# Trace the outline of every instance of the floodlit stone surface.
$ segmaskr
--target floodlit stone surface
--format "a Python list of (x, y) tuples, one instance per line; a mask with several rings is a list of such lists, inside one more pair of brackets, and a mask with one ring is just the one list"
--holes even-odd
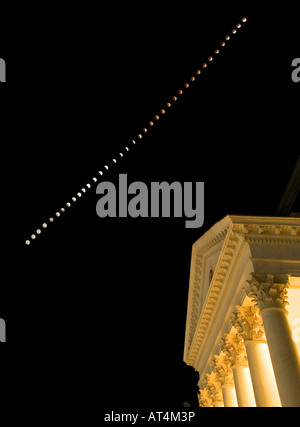
[(199, 388), (199, 406), (238, 406), (283, 407), (300, 406), (300, 219), (289, 217), (265, 217), (227, 216), (204, 234), (193, 246), (192, 253), (184, 354), (184, 361), (200, 373)]

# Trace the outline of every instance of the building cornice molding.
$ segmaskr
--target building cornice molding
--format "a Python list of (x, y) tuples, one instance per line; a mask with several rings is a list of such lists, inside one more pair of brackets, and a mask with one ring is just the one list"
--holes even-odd
[(208, 326), (214, 311), (222, 289), (224, 288), (224, 281), (228, 275), (229, 269), (233, 261), (234, 255), (236, 256), (237, 252), (237, 248), (240, 249), (241, 237), (241, 233), (233, 228), (232, 225), (225, 230), (227, 234), (222, 247), (216, 269), (206, 297), (206, 299), (190, 346), (188, 358), (186, 362), (194, 366), (202, 343), (206, 334)]
[(201, 286), (205, 278), (205, 255), (214, 250), (218, 245), (220, 246), (225, 238), (229, 227), (230, 222), (226, 216), (223, 220), (216, 224), (213, 228), (209, 230), (199, 239), (195, 242), (192, 249), (191, 268), (189, 289), (188, 306), (186, 325), (186, 331), (184, 355), (184, 360), (186, 360), (188, 350), (190, 349), (197, 325), (199, 320), (201, 309), (201, 299), (203, 298)]

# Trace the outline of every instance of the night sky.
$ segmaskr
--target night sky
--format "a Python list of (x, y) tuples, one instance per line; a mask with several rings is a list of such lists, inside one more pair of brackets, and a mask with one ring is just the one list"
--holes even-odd
[[(0, 56), (7, 62), (7, 84), (1, 84), (2, 212), (2, 274), (0, 314), (7, 324), (6, 364), (12, 363), (13, 370), (7, 376), (15, 385), (17, 394), (48, 411), (58, 407), (102, 413), (110, 409), (131, 411), (135, 408), (181, 408), (185, 400), (197, 406), (197, 374), (183, 363), (183, 354), (191, 249), (193, 243), (215, 223), (228, 214), (274, 216), (299, 153), (299, 87), (291, 79), (291, 61), (299, 55), (299, 26), (294, 11), (273, 6), (272, 10), (205, 6), (203, 2), (154, 2), (99, 7), (83, 4), (66, 10), (57, 6), (34, 8), (27, 5), (1, 15)], [(92, 180), (106, 164), (110, 167), (103, 178), (118, 185), (119, 173), (128, 174), (128, 182), (141, 181), (149, 186), (152, 181), (205, 182), (205, 218), (203, 228), (187, 230), (184, 218), (99, 218), (96, 214), (96, 185)], [(69, 209), (65, 206), (89, 182), (93, 187)], [(50, 225), (28, 246), (24, 243), (45, 221)], [(249, 19), (234, 36), (230, 32), (245, 15)], [(62, 206), (67, 210), (51, 225), (48, 221)], [(139, 142), (136, 138), (145, 126), (149, 130)], [(219, 45), (228, 33), (232, 36), (224, 48)], [(209, 64), (205, 70), (200, 67), (204, 61)], [(200, 68), (203, 73), (198, 77), (194, 72)], [(159, 112), (162, 107), (167, 111), (163, 117)]]

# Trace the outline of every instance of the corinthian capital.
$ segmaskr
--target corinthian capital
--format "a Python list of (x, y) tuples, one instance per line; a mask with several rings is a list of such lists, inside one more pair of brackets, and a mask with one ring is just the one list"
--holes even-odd
[(219, 376), (218, 372), (214, 371), (211, 373), (206, 375), (207, 384), (207, 388), (210, 390), (212, 399), (214, 401), (218, 401), (223, 400), (222, 394), (222, 390), (221, 385), (219, 380)]
[(265, 336), (262, 318), (260, 314), (259, 309), (257, 306), (246, 307), (242, 306), (236, 306), (236, 322), (235, 326), (242, 336), (245, 341), (250, 340), (265, 340)]
[(268, 308), (276, 308), (285, 309), (288, 304), (287, 297), (287, 292), (289, 285), (289, 279), (288, 275), (284, 274), (280, 275), (266, 274), (262, 274), (252, 273), (252, 280), (248, 282), (246, 289), (249, 297), (253, 297), (252, 298), (261, 311)]
[(200, 390), (198, 396), (199, 405), (203, 407), (212, 407), (212, 399), (210, 390), (209, 390), (206, 388)]
[(244, 346), (244, 341), (240, 333), (234, 333), (234, 332), (225, 335), (225, 343), (223, 349), (223, 351), (227, 356), (231, 364), (234, 365), (238, 364), (239, 365), (248, 365), (248, 363), (245, 345)]
[(228, 356), (222, 350), (220, 354), (215, 356), (215, 369), (219, 374), (219, 380), (222, 386), (223, 385), (232, 385), (234, 382), (233, 378), (233, 374), (230, 361), (229, 362)]

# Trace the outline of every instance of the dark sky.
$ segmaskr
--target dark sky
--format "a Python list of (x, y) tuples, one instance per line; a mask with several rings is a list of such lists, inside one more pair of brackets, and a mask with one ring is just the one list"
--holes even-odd
[[(20, 393), (26, 393), (28, 383), (33, 384), (32, 399), (49, 409), (53, 398), (56, 406), (64, 405), (65, 394), (71, 394), (74, 403), (87, 401), (90, 408), (104, 412), (108, 409), (179, 407), (187, 400), (196, 405), (197, 375), (182, 362), (188, 289), (191, 246), (206, 230), (226, 215), (274, 215), (298, 155), (299, 87), (291, 81), (291, 62), (299, 53), (299, 27), (294, 11), (273, 6), (272, 10), (206, 6), (201, 2), (147, 2), (137, 6), (126, 2), (123, 6), (113, 5), (100, 8), (86, 4), (66, 10), (57, 6), (35, 8), (23, 5), (16, 15), (11, 11), (1, 17), (0, 57), (7, 61), (7, 84), (0, 89), (1, 101), (3, 196), (3, 242), (6, 248), (3, 258), (3, 270), (8, 272), (2, 286), (0, 314), (6, 321), (8, 341), (7, 359), (14, 362), (14, 372), (20, 381)], [(95, 208), (98, 199), (92, 179), (106, 163), (110, 167), (104, 177), (117, 185), (119, 173), (126, 173), (129, 181), (205, 182), (205, 222), (201, 229), (185, 229), (184, 219), (140, 218), (98, 219)], [(93, 186), (83, 198), (46, 229), (27, 247), (24, 242), (89, 181)], [(217, 47), (220, 53), (194, 82), (188, 80)], [(222, 49), (219, 44), (244, 15), (249, 19)], [(187, 81), (190, 86), (169, 110), (165, 105)], [(150, 129), (147, 124), (163, 107), (167, 113)], [(135, 147), (130, 143), (145, 126), (150, 130)], [(115, 166), (111, 161), (126, 145), (131, 149)]]

